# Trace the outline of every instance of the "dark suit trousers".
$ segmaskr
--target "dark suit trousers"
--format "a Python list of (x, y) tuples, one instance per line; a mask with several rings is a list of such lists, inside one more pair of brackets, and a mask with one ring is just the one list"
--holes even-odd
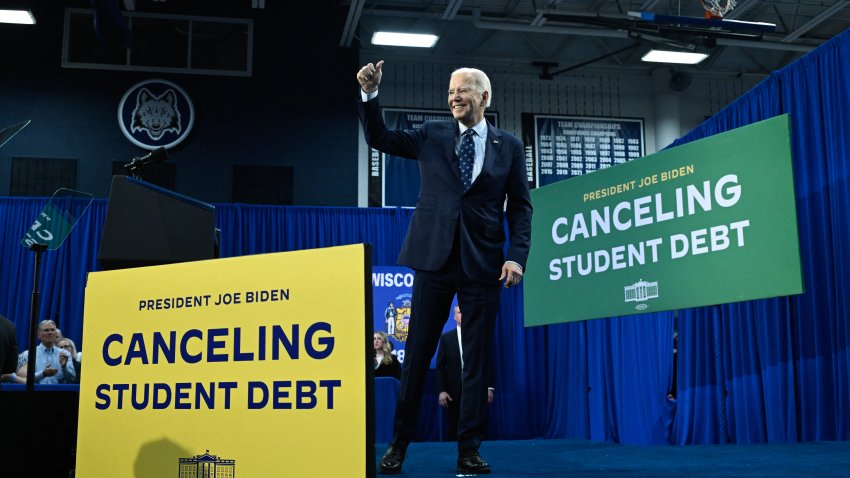
[(449, 316), (453, 298), (456, 293), (463, 317), (461, 328), (464, 364), (463, 379), (458, 428), (458, 449), (478, 448), (486, 431), (488, 411), (486, 369), (492, 353), (492, 342), (499, 301), (499, 282), (483, 283), (470, 278), (463, 272), (456, 242), (447, 264), (438, 271), (416, 271), (413, 287), (411, 314), (399, 395), (395, 418), (394, 442), (409, 443), (416, 428), (425, 378), (438, 345), (442, 330)]
[(460, 411), (462, 396), (463, 396), (462, 392), (451, 395), (453, 401), (448, 402), (447, 413), (447, 436), (449, 440), (457, 440), (457, 435)]

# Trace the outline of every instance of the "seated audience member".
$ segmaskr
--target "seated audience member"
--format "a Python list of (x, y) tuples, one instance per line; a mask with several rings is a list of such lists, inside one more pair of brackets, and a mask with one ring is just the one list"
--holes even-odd
[(15, 373), (5, 374), (2, 377), (2, 381), (5, 382), (25, 384), (28, 372), (27, 359), (28, 350), (17, 355), (17, 367)]
[(57, 346), (62, 349), (67, 350), (70, 354), (73, 365), (76, 372), (76, 376), (69, 383), (80, 383), (81, 375), (81, 362), (77, 359), (78, 355), (75, 344), (71, 339), (67, 338), (63, 338), (57, 342)]
[(0, 314), (0, 375), (14, 374), (16, 368), (16, 364), (18, 349), (16, 334), (16, 328), (13, 322)]
[(375, 377), (382, 377), (387, 376), (400, 379), (401, 371), (401, 367), (397, 359), (391, 352), (389, 341), (385, 333), (379, 331), (374, 333), (374, 338), (373, 342), (375, 357)]
[(30, 371), (34, 371), (34, 379), (35, 383), (47, 384), (74, 383), (76, 372), (70, 352), (55, 346), (57, 342), (56, 335), (56, 326), (54, 320), (44, 320), (39, 323), (38, 330), (38, 336), (41, 342), (37, 347), (36, 354), (35, 367), (30, 367)]

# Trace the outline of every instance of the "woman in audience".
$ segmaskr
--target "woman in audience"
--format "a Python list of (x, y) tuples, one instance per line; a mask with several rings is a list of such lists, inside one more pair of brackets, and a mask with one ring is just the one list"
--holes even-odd
[(400, 380), (401, 368), (399, 363), (395, 356), (391, 353), (391, 346), (386, 334), (378, 330), (374, 335), (373, 346), (374, 344), (375, 361), (374, 365), (375, 369), (375, 377), (382, 377), (389, 376)]
[(72, 361), (76, 372), (76, 376), (71, 383), (79, 384), (81, 375), (81, 363), (78, 359), (79, 356), (74, 342), (70, 339), (64, 337), (57, 342), (57, 346), (68, 351), (71, 355)]

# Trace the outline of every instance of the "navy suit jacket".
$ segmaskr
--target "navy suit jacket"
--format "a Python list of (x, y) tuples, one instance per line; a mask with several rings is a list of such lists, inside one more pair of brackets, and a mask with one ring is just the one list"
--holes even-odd
[[(431, 121), (414, 130), (387, 130), (377, 98), (368, 102), (358, 101), (358, 110), (367, 142), (373, 148), (395, 156), (417, 160), (421, 178), (419, 198), (398, 260), (399, 264), (423, 271), (437, 271), (447, 263), (455, 238), (455, 229), (459, 229), (459, 253), (463, 269), (470, 278), (486, 282), (498, 282), (504, 260), (514, 261), (525, 268), (530, 242), (532, 208), (528, 185), (523, 144), (516, 137), (489, 124), (482, 171), (465, 193), (461, 183), (456, 149), (459, 127), (457, 121)], [(509, 247), (506, 256), (503, 249), (505, 241), (504, 218), (506, 213), (509, 233)]]

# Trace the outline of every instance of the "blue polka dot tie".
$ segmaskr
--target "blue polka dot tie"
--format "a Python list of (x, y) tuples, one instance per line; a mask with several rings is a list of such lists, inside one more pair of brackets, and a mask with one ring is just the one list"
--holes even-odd
[(470, 187), (472, 180), (472, 174), (475, 156), (475, 148), (472, 137), (476, 132), (470, 128), (463, 133), (459, 154), (459, 160), (460, 176), (464, 192)]

